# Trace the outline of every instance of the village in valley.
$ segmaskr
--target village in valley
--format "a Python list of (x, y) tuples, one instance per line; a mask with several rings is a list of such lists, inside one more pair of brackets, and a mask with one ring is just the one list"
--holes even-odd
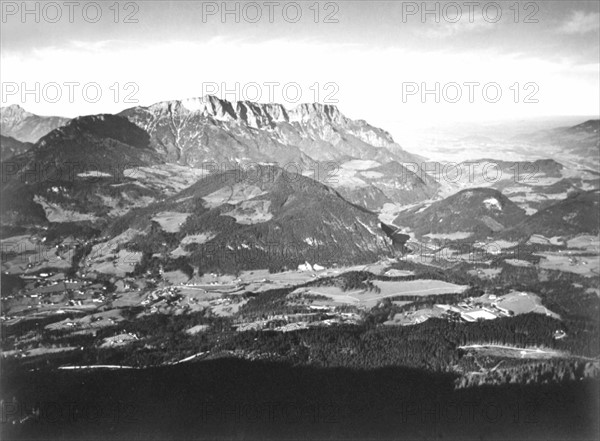
[[(272, 273), (267, 270), (241, 271), (234, 275), (211, 273), (189, 277), (179, 270), (135, 275), (133, 271), (138, 260), (127, 262), (132, 253), (119, 251), (118, 246), (109, 252), (99, 251), (83, 258), (75, 271), (68, 265), (55, 265), (70, 260), (76, 248), (63, 243), (54, 247), (46, 246), (43, 258), (22, 248), (5, 247), (12, 252), (3, 254), (3, 274), (21, 287), (2, 297), (2, 327), (16, 329), (29, 322), (22, 334), (11, 334), (3, 339), (3, 357), (23, 357), (81, 349), (61, 341), (67, 341), (69, 336), (89, 336), (88, 342), (101, 349), (123, 346), (143, 340), (143, 336), (125, 329), (128, 321), (154, 315), (181, 316), (199, 314), (206, 317), (226, 318), (236, 332), (257, 331), (288, 332), (311, 328), (363, 324), (372, 312), (384, 307), (389, 308), (389, 316), (381, 323), (386, 326), (406, 326), (417, 325), (433, 318), (456, 322), (475, 322), (532, 313), (560, 319), (559, 315), (542, 305), (540, 297), (532, 293), (511, 290), (503, 295), (486, 292), (469, 295), (469, 286), (415, 276), (415, 271), (396, 269), (405, 259), (388, 258), (373, 264), (330, 268), (306, 261), (295, 270)], [(286, 289), (281, 312), (250, 313), (247, 304), (265, 293)], [(366, 274), (369, 280), (356, 286), (344, 286), (334, 281), (354, 274)], [(192, 336), (208, 331), (210, 324), (201, 323), (184, 330), (186, 335)], [(48, 339), (40, 338), (44, 334), (61, 335), (46, 347)], [(554, 339), (563, 339), (566, 335), (562, 329), (556, 329)], [(486, 268), (470, 271), (479, 277)], [(27, 243), (35, 243), (35, 238), (27, 237)], [(81, 245), (96, 248), (95, 242)], [(508, 261), (512, 256), (510, 252), (505, 256)], [(45, 245), (39, 240), (38, 248)]]

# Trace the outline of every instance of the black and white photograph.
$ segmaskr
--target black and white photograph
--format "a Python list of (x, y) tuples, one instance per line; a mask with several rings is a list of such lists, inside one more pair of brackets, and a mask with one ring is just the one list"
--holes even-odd
[(600, 436), (600, 1), (537, 0), (459, 1), (326, 0), (270, 1), (0, 1), (0, 439), (8, 441), (324, 440), (333, 441), (388, 440), (533, 441), (598, 440)]

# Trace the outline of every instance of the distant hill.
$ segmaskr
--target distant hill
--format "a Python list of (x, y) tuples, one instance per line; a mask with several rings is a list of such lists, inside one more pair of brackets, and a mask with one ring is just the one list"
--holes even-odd
[(598, 174), (589, 168), (593, 164), (589, 159), (582, 162), (575, 161), (576, 165), (571, 161), (566, 162), (566, 166), (554, 159), (546, 159), (510, 161), (486, 157), (457, 163), (443, 163), (427, 162), (424, 167), (439, 184), (438, 196), (447, 197), (467, 188), (492, 188), (498, 190), (526, 211), (529, 215), (565, 197), (570, 193), (578, 191), (587, 191), (599, 186)]
[(578, 192), (565, 199), (555, 203), (541, 210), (524, 220), (510, 231), (506, 231), (504, 234), (511, 237), (531, 236), (533, 234), (540, 234), (547, 237), (583, 234), (590, 234), (595, 235), (600, 234), (600, 189), (586, 192)]
[(380, 210), (385, 203), (394, 203), (402, 205), (415, 203), (435, 197), (441, 185), (429, 175), (416, 168), (419, 164), (412, 164), (406, 167), (395, 161), (388, 162), (383, 164), (373, 161), (349, 161), (341, 164), (340, 168), (333, 173), (330, 182), (326, 182), (342, 194), (347, 200), (372, 210)]
[(475, 237), (484, 237), (493, 235), (518, 224), (525, 218), (525, 212), (500, 192), (490, 188), (475, 188), (461, 191), (440, 201), (436, 201), (426, 208), (415, 208), (402, 213), (394, 220), (395, 226), (408, 227), (419, 236), (431, 233), (437, 233), (448, 234), (458, 232), (468, 232), (475, 233)]
[(566, 154), (583, 160), (587, 160), (590, 167), (597, 171), (600, 161), (600, 120), (596, 119), (586, 121), (580, 124), (573, 126), (540, 131), (518, 136), (513, 139), (517, 142), (523, 142), (531, 145), (532, 148), (544, 152), (546, 156), (554, 157), (554, 151), (557, 151), (561, 156)]
[(573, 126), (565, 130), (574, 133), (582, 133), (586, 135), (593, 135), (600, 136), (600, 120), (589, 120), (585, 122), (575, 126)]
[[(43, 137), (29, 150), (11, 158), (11, 167), (3, 169), (1, 189), (2, 224), (45, 223), (51, 213), (55, 219), (92, 220), (107, 213), (106, 204), (118, 203), (127, 200), (123, 195), (130, 191), (130, 203), (148, 191), (141, 188), (128, 188), (127, 170), (144, 165), (151, 165), (161, 161), (157, 154), (149, 148), (149, 138), (147, 134), (124, 118), (111, 115), (96, 115), (76, 118)], [(112, 199), (109, 203), (106, 198)]]
[(462, 162), (457, 164), (451, 163), (427, 162), (425, 168), (439, 183), (443, 187), (459, 189), (463, 188), (490, 187), (499, 190), (511, 187), (519, 187), (525, 185), (538, 185), (542, 178), (558, 178), (562, 176), (563, 165), (553, 159), (541, 159), (533, 161), (509, 161), (487, 157)]
[[(312, 264), (326, 265), (369, 262), (393, 253), (392, 241), (382, 229), (376, 215), (343, 199), (336, 191), (309, 178), (287, 172), (278, 167), (264, 166), (259, 180), (243, 181), (234, 172), (211, 175), (164, 201), (139, 210), (133, 210), (114, 222), (106, 234), (112, 238), (130, 228), (145, 231), (145, 236), (135, 241), (132, 249), (154, 255), (159, 252), (166, 261), (179, 257), (204, 271), (223, 271), (234, 272), (241, 269), (266, 268), (277, 270), (296, 268), (307, 261)], [(176, 218), (178, 214), (183, 216), (167, 227), (159, 221), (160, 216)]]
[(0, 133), (4, 136), (11, 137), (22, 142), (36, 142), (40, 138), (55, 129), (69, 122), (68, 118), (52, 116), (41, 116), (30, 113), (26, 111), (18, 105), (11, 105), (9, 106), (0, 108)]

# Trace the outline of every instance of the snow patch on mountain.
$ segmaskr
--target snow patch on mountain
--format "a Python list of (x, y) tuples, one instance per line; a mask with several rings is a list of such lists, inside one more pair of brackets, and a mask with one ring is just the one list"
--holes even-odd
[(352, 160), (342, 164), (343, 168), (351, 170), (365, 170), (377, 167), (381, 165), (379, 162), (371, 160)]
[(493, 209), (502, 210), (502, 208), (500, 202), (495, 198), (488, 198), (483, 201), (487, 209)]
[(359, 219), (357, 219), (357, 222), (363, 226), (370, 233), (375, 236), (377, 236), (377, 233), (374, 232), (371, 228), (371, 227), (364, 223)]

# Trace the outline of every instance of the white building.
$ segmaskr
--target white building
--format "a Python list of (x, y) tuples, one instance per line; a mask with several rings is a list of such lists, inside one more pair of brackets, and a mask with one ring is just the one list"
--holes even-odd
[(487, 311), (483, 310), (475, 310), (473, 311), (465, 312), (461, 313), (461, 316), (465, 321), (474, 322), (480, 319), (489, 320), (495, 319), (496, 317), (495, 315)]

